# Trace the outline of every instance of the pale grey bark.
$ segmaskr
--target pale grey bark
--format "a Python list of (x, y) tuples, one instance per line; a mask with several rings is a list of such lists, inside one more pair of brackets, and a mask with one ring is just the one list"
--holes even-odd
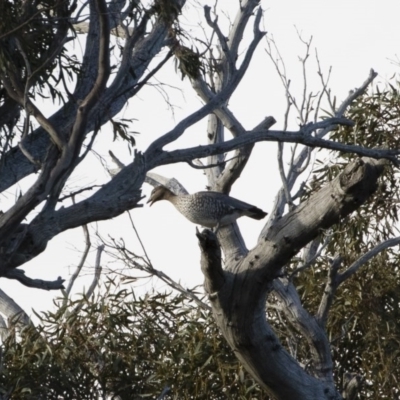
[[(57, 210), (53, 209), (59, 193), (69, 175), (80, 160), (77, 156), (87, 132), (93, 129), (93, 123), (101, 124), (120, 109), (127, 99), (135, 93), (138, 82), (152, 58), (166, 44), (167, 28), (163, 21), (156, 22), (148, 35), (143, 34), (149, 18), (146, 14), (127, 41), (121, 64), (111, 85), (100, 90), (96, 81), (107, 81), (106, 69), (108, 61), (101, 60), (101, 48), (105, 56), (107, 43), (103, 40), (108, 34), (104, 31), (101, 35), (101, 23), (96, 24), (96, 12), (92, 6), (92, 23), (89, 30), (83, 72), (70, 102), (48, 120), (49, 131), (56, 126), (62, 149), (61, 159), (53, 150), (53, 156), (47, 160), (36, 184), (9, 210), (0, 219), (0, 232), (8, 250), (0, 256), (2, 275), (27, 283), (27, 279), (12, 271), (44, 250), (49, 240), (62, 231), (95, 221), (111, 218), (137, 206), (141, 198), (140, 190), (147, 172), (157, 166), (219, 154), (238, 149), (237, 158), (232, 160), (213, 183), (212, 188), (227, 191), (245, 165), (250, 154), (247, 146), (261, 140), (283, 141), (307, 144), (311, 146), (349, 151), (378, 158), (383, 157), (391, 158), (398, 153), (394, 150), (365, 149), (355, 146), (349, 146), (321, 139), (310, 134), (314, 131), (324, 130), (347, 121), (339, 118), (307, 125), (298, 132), (264, 131), (245, 131), (234, 117), (225, 104), (240, 82), (247, 69), (252, 55), (263, 34), (259, 31), (260, 11), (257, 12), (254, 24), (254, 38), (239, 68), (231, 68), (229, 79), (222, 77), (220, 90), (216, 92), (209, 91), (204, 106), (179, 123), (174, 129), (154, 141), (144, 154), (136, 153), (134, 161), (93, 195), (77, 204)], [(162, 147), (178, 138), (191, 126), (214, 110), (220, 119), (236, 137), (231, 140), (194, 148), (165, 151)], [(4, 168), (0, 173), (0, 189), (5, 189), (35, 169), (22, 154), (19, 160), (19, 150), (14, 150), (4, 156)], [(48, 121), (43, 121), (43, 127), (31, 133), (25, 147), (34, 159), (41, 160), (48, 147), (45, 129)], [(241, 38), (244, 27), (258, 3), (257, 1), (244, 2), (232, 31), (232, 60), (237, 56), (236, 35)], [(18, 238), (18, 251), (12, 251), (7, 239), (31, 210), (43, 201), (47, 204), (43, 209)], [(202, 78), (191, 80), (198, 93), (206, 87)], [(68, 143), (64, 139), (71, 128), (72, 132)], [(58, 288), (60, 284), (50, 283), (47, 288)], [(129, 72), (129, 67), (135, 70), (135, 80)], [(18, 93), (13, 92), (12, 96), (19, 101)], [(227, 64), (227, 60), (223, 58), (221, 64)], [(242, 153), (246, 147), (246, 155)]]
[[(2, 290), (0, 288), (0, 338), (3, 342), (7, 338), (10, 328), (15, 327), (24, 327), (30, 323), (30, 318), (22, 308), (9, 296)], [(1, 353), (0, 358), (1, 360)]]
[(4, 315), (7, 319), (12, 320), (17, 317), (21, 324), (29, 324), (29, 317), (21, 307), (9, 296), (2, 290), (0, 288), (0, 313)]
[[(133, 161), (125, 166), (111, 153), (118, 168), (111, 172), (111, 180), (85, 199), (66, 207), (56, 208), (61, 192), (68, 178), (90, 149), (83, 150), (83, 144), (90, 134), (118, 113), (131, 97), (135, 95), (174, 52), (176, 44), (171, 36), (173, 21), (153, 13), (152, 8), (137, 11), (132, 26), (124, 26), (124, 20), (133, 10), (122, 1), (91, 0), (90, 5), (90, 25), (79, 25), (79, 29), (87, 31), (85, 52), (77, 84), (64, 106), (50, 118), (45, 118), (27, 96), (28, 83), (16, 71), (0, 72), (1, 84), (9, 96), (0, 108), (0, 121), (12, 129), (22, 108), (41, 125), (23, 138), (23, 145), (3, 150), (0, 172), (0, 192), (5, 190), (39, 168), (38, 178), (31, 188), (16, 201), (15, 205), (0, 216), (0, 276), (19, 280), (23, 285), (46, 289), (59, 289), (63, 287), (63, 279), (50, 282), (29, 278), (18, 268), (45, 250), (49, 241), (61, 232), (93, 222), (112, 218), (141, 205), (143, 183), (163, 184), (177, 193), (186, 193), (180, 182), (150, 172), (154, 167), (180, 162), (192, 163), (199, 158), (207, 158), (206, 168), (209, 189), (227, 194), (246, 166), (255, 143), (262, 141), (307, 145), (291, 162), (286, 173), (281, 162), (282, 188), (277, 195), (273, 211), (261, 232), (255, 249), (247, 249), (237, 224), (221, 227), (217, 237), (207, 229), (197, 234), (202, 252), (201, 267), (205, 277), (205, 285), (216, 321), (226, 339), (250, 374), (275, 398), (285, 400), (325, 400), (352, 398), (358, 380), (352, 378), (341, 395), (333, 380), (333, 365), (324, 325), (337, 285), (354, 273), (371, 257), (397, 241), (384, 243), (340, 275), (337, 271), (337, 263), (332, 264), (325, 293), (317, 315), (310, 315), (303, 307), (293, 284), (282, 272), (293, 256), (317, 237), (321, 229), (327, 229), (357, 208), (375, 191), (377, 180), (388, 160), (398, 165), (399, 149), (370, 149), (329, 140), (327, 134), (339, 125), (352, 126), (352, 122), (344, 118), (344, 112), (353, 101), (363, 93), (376, 76), (375, 72), (333, 112), (334, 117), (305, 124), (297, 131), (271, 131), (274, 117), (267, 117), (251, 130), (246, 130), (230, 109), (229, 101), (247, 71), (254, 52), (265, 34), (260, 29), (262, 10), (257, 0), (242, 1), (236, 17), (228, 33), (225, 37), (209, 7), (205, 7), (205, 19), (217, 39), (220, 56), (210, 55), (210, 75), (200, 73), (186, 78), (205, 104), (155, 140), (145, 152), (135, 152)], [(299, 197), (291, 192), (301, 174), (308, 166), (311, 150), (321, 148), (357, 154), (364, 157), (349, 164), (337, 178), (296, 206), (293, 201)], [(308, 369), (284, 349), (267, 318), (266, 300), (272, 291), (280, 309), (292, 326), (303, 334), (307, 341), (312, 359)], [(188, 128), (208, 115), (209, 119), (207, 131), (209, 141), (207, 145), (168, 151), (164, 147), (180, 138)], [(121, 61), (110, 78), (110, 35), (117, 34), (124, 40)], [(242, 56), (239, 48), (244, 32), (252, 20), (253, 39)], [(317, 239), (307, 251), (304, 268), (308, 266), (321, 249), (321, 243)], [(165, 46), (170, 48), (167, 57), (149, 72), (149, 65)], [(183, 290), (177, 283), (153, 269), (153, 273), (178, 290)], [(10, 299), (0, 311), (7, 315), (17, 313)], [(38, 205), (44, 205), (28, 225), (24, 221)], [(59, 33), (59, 45), (68, 39), (64, 25)], [(233, 160), (224, 160), (224, 152), (235, 151)], [(229, 130), (234, 139), (224, 140), (224, 129)], [(180, 0), (174, 3), (180, 9), (186, 1)], [(99, 271), (101, 249), (99, 249), (97, 265)]]
[[(212, 305), (215, 318), (225, 337), (239, 358), (260, 384), (277, 399), (341, 399), (335, 388), (329, 343), (323, 326), (303, 309), (297, 293), (292, 285), (279, 278), (281, 268), (303, 247), (319, 234), (320, 228), (327, 228), (358, 207), (373, 193), (385, 162), (371, 159), (363, 159), (350, 164), (345, 169), (335, 180), (277, 221), (259, 241), (257, 245), (239, 260), (226, 263), (222, 270), (221, 254), (216, 237), (208, 230), (198, 235), (203, 254), (202, 261), (202, 268), (205, 274), (205, 287)], [(273, 289), (282, 301), (285, 314), (309, 341), (313, 362), (311, 373), (307, 373), (283, 348), (266, 318), (265, 304), (268, 293)], [(224, 249), (224, 241), (220, 240), (222, 249)]]

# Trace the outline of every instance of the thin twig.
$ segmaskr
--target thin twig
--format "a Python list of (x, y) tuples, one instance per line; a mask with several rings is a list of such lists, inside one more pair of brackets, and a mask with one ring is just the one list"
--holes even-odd
[(347, 269), (343, 273), (339, 274), (338, 279), (339, 284), (340, 284), (349, 278), (353, 275), (364, 265), (375, 256), (384, 250), (390, 247), (393, 247), (400, 244), (400, 236), (387, 240), (377, 245), (372, 249), (363, 255), (357, 260)]
[[(127, 265), (131, 267), (140, 271), (145, 272), (149, 274), (153, 277), (155, 276), (168, 285), (168, 286), (196, 302), (197, 305), (203, 309), (210, 311), (211, 309), (208, 305), (201, 300), (193, 293), (189, 289), (185, 289), (181, 284), (175, 281), (170, 277), (163, 272), (154, 268), (152, 264), (148, 262), (148, 255), (145, 259), (142, 257), (138, 256), (128, 249), (123, 245), (118, 245), (114, 239), (112, 239), (113, 245), (107, 244), (103, 239), (103, 244), (113, 249), (118, 251), (122, 256), (121, 260)], [(142, 260), (143, 264), (140, 263), (134, 260), (137, 259)]]
[(83, 192), (92, 190), (95, 188), (101, 188), (105, 185), (92, 185), (92, 186), (80, 189), (74, 192), (59, 198), (58, 201), (59, 202), (61, 202), (66, 199), (71, 198)]
[(329, 244), (332, 237), (332, 235), (330, 235), (326, 237), (324, 242), (318, 251), (311, 259), (306, 262), (301, 266), (297, 268), (289, 275), (288, 279), (291, 281), (297, 274), (306, 269), (310, 268), (321, 254), (324, 249)]
[(288, 182), (285, 173), (283, 163), (283, 143), (278, 143), (278, 150), (277, 155), (278, 163), (278, 167), (282, 183), (282, 187), (283, 187), (286, 200), (287, 205), (288, 203), (289, 210), (293, 210), (293, 204), (288, 186)]
[(90, 236), (87, 225), (82, 225), (85, 241), (85, 248), (82, 255), (81, 259), (70, 279), (66, 290), (66, 294), (64, 302), (66, 302), (67, 299), (71, 292), (73, 286), (83, 267), (85, 263), (90, 250), (91, 245)]
[(332, 69), (332, 67), (329, 68), (328, 75), (327, 79), (325, 80), (323, 75), (320, 61), (318, 55), (317, 49), (315, 50), (316, 56), (316, 60), (318, 68), (317, 72), (320, 77), (322, 86), (322, 90), (318, 99), (314, 116), (314, 121), (316, 121), (317, 120), (321, 102), (324, 94), (325, 94), (331, 109), (332, 114), (333, 116), (336, 112), (334, 104), (332, 103), (330, 90), (327, 89), (331, 75)]
[[(203, 165), (200, 160), (195, 160), (195, 161), (189, 160), (187, 162), (192, 168), (197, 169), (207, 169), (219, 166), (223, 166), (230, 161), (240, 158), (240, 156), (234, 156), (230, 158), (213, 164), (211, 164)], [(196, 161), (198, 162), (200, 164), (196, 164)]]
[(130, 211), (127, 211), (132, 227), (140, 244), (143, 251), (145, 255), (146, 259), (150, 266), (152, 263), (148, 255), (143, 243), (137, 230), (133, 221)]

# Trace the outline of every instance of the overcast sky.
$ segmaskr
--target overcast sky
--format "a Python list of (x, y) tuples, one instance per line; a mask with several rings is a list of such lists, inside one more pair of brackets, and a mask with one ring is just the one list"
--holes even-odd
[[(296, 27), (304, 39), (313, 38), (308, 72), (309, 86), (318, 90), (319, 77), (316, 73), (315, 52), (316, 47), (324, 71), (332, 67), (331, 89), (341, 101), (350, 90), (358, 86), (367, 78), (371, 67), (379, 73), (378, 82), (383, 83), (400, 68), (392, 62), (399, 54), (400, 25), (398, 21), (400, 2), (396, 0), (346, 0), (327, 1), (323, 0), (271, 0), (260, 2), (265, 12), (263, 24), (269, 36), (273, 36), (285, 61), (292, 86), (299, 96), (302, 84), (300, 56), (304, 55), (304, 47), (297, 38)], [(185, 219), (168, 202), (159, 202), (150, 208), (146, 206), (131, 212), (134, 222), (154, 266), (189, 287), (202, 283), (199, 261), (199, 252), (195, 234), (195, 226)], [(277, 75), (265, 51), (266, 44), (263, 40), (260, 45), (248, 73), (230, 103), (230, 107), (246, 128), (252, 128), (266, 116), (273, 115), (277, 121), (275, 129), (282, 127), (285, 102), (284, 91)], [(149, 88), (141, 92), (122, 113), (123, 118), (138, 118), (132, 128), (141, 134), (136, 137), (138, 150), (143, 150), (159, 135), (165, 132), (201, 105), (186, 81), (173, 77), (173, 85), (183, 85), (184, 93), (169, 89), (170, 100), (175, 106), (173, 112), (155, 88)], [(276, 168), (276, 145), (261, 143), (255, 146), (251, 160), (230, 194), (269, 211), (280, 182)], [(84, 244), (81, 228), (61, 234), (51, 242), (44, 253), (22, 267), (31, 278), (55, 279), (60, 275), (67, 279), (79, 260)], [(9, 280), (1, 279), (0, 287), (29, 313), (32, 306), (37, 310), (45, 310), (51, 307), (52, 299), (56, 294), (28, 288)], [(192, 169), (185, 164), (160, 168), (156, 172), (169, 177), (175, 177), (191, 192), (205, 189), (206, 179), (201, 171)], [(98, 228), (105, 238), (108, 233), (115, 238), (124, 236), (126, 244), (140, 254), (141, 250), (125, 215), (112, 221), (91, 225), (91, 232)], [(70, 187), (103, 182), (109, 179), (96, 157), (90, 156), (71, 179)], [(124, 143), (111, 143), (109, 130), (103, 129), (96, 142), (96, 150), (108, 159), (107, 152), (110, 147), (126, 164), (132, 159)], [(191, 129), (172, 147), (197, 145), (205, 142), (204, 121)], [(252, 248), (264, 223), (243, 218), (239, 222), (247, 245)], [(203, 14), (197, 8), (183, 23), (187, 29), (196, 32), (195, 23)], [(238, 1), (224, 0), (218, 2), (233, 17)], [(161, 82), (168, 82), (175, 74), (172, 63), (160, 76)], [(75, 285), (79, 292), (90, 281), (82, 279)], [(94, 250), (87, 262), (88, 267), (93, 267), (95, 256)], [(152, 188), (145, 184), (142, 192), (148, 196)], [(147, 280), (141, 290), (151, 288), (153, 284)], [(87, 177), (86, 171), (99, 171)], [(224, 18), (222, 14), (219, 21), (222, 25)], [(293, 115), (292, 128), (296, 121)], [(90, 276), (91, 268), (85, 271)], [(97, 243), (93, 236), (93, 246)]]

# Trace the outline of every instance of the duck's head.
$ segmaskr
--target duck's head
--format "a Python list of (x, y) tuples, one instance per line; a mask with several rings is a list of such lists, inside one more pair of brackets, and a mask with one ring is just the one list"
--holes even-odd
[(172, 196), (174, 195), (169, 189), (164, 186), (161, 185), (156, 187), (152, 190), (149, 200), (146, 202), (151, 204), (150, 205), (150, 206), (154, 204), (156, 202), (162, 200), (167, 200)]

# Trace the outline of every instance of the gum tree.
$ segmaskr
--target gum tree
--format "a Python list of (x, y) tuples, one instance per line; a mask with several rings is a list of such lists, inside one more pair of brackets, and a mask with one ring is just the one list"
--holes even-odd
[[(97, 221), (109, 219), (140, 206), (142, 183), (164, 184), (178, 193), (186, 191), (178, 182), (150, 172), (156, 167), (181, 162), (205, 169), (209, 189), (228, 194), (251, 157), (254, 144), (261, 141), (277, 142), (279, 167), (282, 183), (268, 220), (260, 233), (257, 245), (252, 249), (246, 248), (237, 224), (223, 227), (216, 234), (209, 230), (198, 231), (197, 236), (202, 253), (201, 266), (205, 279), (204, 285), (215, 320), (225, 339), (247, 371), (275, 399), (354, 399), (361, 387), (361, 374), (347, 373), (340, 387), (336, 376), (341, 367), (333, 363), (330, 331), (327, 327), (333, 302), (340, 288), (373, 257), (396, 257), (383, 251), (399, 242), (392, 229), (355, 248), (350, 235), (340, 234), (338, 228), (351, 227), (353, 214), (358, 212), (365, 224), (357, 225), (360, 244), (377, 221), (367, 205), (379, 186), (379, 180), (387, 167), (383, 181), (395, 183), (393, 165), (397, 166), (399, 150), (395, 135), (381, 126), (377, 141), (373, 134), (377, 128), (371, 119), (371, 110), (358, 111), (356, 106), (377, 74), (373, 71), (340, 105), (333, 101), (322, 74), (322, 90), (319, 96), (305, 95), (299, 104), (289, 91), (290, 82), (276, 64), (288, 98), (288, 106), (283, 130), (271, 130), (276, 120), (269, 115), (251, 130), (246, 129), (229, 107), (229, 101), (247, 72), (254, 53), (266, 35), (260, 27), (263, 12), (258, 1), (241, 1), (234, 20), (226, 32), (220, 27), (215, 10), (205, 5), (206, 38), (195, 42), (182, 27), (180, 20), (190, 6), (181, 0), (160, 0), (147, 4), (138, 1), (92, 0), (82, 6), (76, 1), (38, 0), (33, 2), (5, 1), (1, 3), (0, 61), (1, 192), (6, 190), (28, 176), (34, 175), (33, 183), (0, 217), (0, 275), (31, 287), (55, 290), (63, 288), (63, 279), (48, 281), (27, 277), (20, 267), (44, 251), (49, 241), (61, 232)], [(125, 125), (113, 120), (127, 103), (142, 90), (170, 59), (174, 59), (183, 79), (189, 80), (194, 91), (202, 99), (203, 105), (153, 141), (146, 150), (135, 152), (133, 162), (125, 166), (113, 155), (118, 168), (108, 182), (78, 201), (59, 207), (68, 179), (92, 148), (96, 135), (105, 123), (112, 121), (115, 133), (133, 143)], [(188, 129), (207, 116), (207, 145), (166, 150), (167, 146), (177, 141)], [(310, 181), (299, 186), (303, 173), (310, 170), (311, 155), (321, 148), (335, 152), (336, 162), (319, 170)], [(303, 283), (311, 271), (324, 283), (318, 306), (304, 307), (311, 290)], [(37, 97), (48, 93), (51, 101), (59, 98), (63, 105), (48, 118), (37, 104)], [(82, 59), (72, 57), (66, 50), (66, 44), (75, 41), (79, 32), (86, 40)], [(300, 125), (297, 131), (286, 130), (291, 105), (297, 109)], [(13, 316), (19, 308), (4, 293), (2, 313)], [(353, 253), (328, 259), (341, 241)], [(284, 143), (294, 144), (289, 166), (284, 168)], [(320, 101), (327, 101), (331, 115), (320, 117)], [(282, 328), (288, 330), (292, 342), (283, 344)], [(250, 32), (250, 44), (243, 50), (242, 37)], [(115, 47), (119, 50), (117, 63), (111, 62)], [(268, 42), (266, 50), (272, 54), (274, 42)], [(234, 152), (230, 160), (223, 159), (226, 152)], [(67, 78), (73, 76), (73, 89)], [(356, 134), (363, 140), (351, 140)], [(227, 140), (226, 131), (233, 137)]]

